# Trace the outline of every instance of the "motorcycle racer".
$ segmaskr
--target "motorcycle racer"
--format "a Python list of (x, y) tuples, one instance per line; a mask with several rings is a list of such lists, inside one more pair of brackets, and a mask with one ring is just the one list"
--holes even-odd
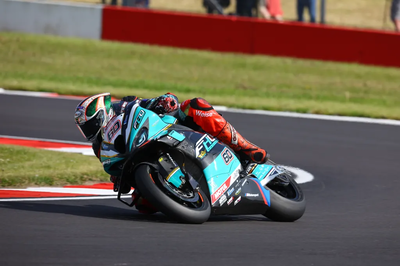
[[(169, 92), (156, 98), (142, 99), (135, 96), (125, 96), (120, 101), (112, 102), (110, 93), (100, 93), (86, 98), (79, 103), (75, 110), (75, 122), (78, 128), (87, 141), (91, 142), (94, 153), (100, 160), (100, 149), (103, 139), (101, 131), (113, 117), (123, 113), (128, 102), (137, 101), (141, 107), (151, 110), (158, 114), (169, 114), (175, 116), (180, 123), (195, 130), (207, 133), (224, 143), (234, 150), (243, 159), (261, 164), (267, 162), (267, 152), (249, 141), (236, 131), (234, 127), (227, 121), (205, 100), (201, 98), (195, 98), (186, 100), (179, 104), (177, 96)], [(122, 193), (129, 193), (130, 187), (122, 188)], [(118, 179), (117, 177), (111, 176), (111, 180), (115, 185)]]

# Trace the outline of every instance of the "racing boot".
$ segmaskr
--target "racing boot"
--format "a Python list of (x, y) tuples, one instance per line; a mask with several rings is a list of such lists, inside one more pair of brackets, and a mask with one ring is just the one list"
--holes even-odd
[(265, 163), (268, 159), (267, 152), (249, 141), (239, 134), (232, 125), (227, 121), (225, 125), (219, 134), (215, 137), (219, 140), (226, 144), (236, 152), (244, 159), (248, 159), (256, 163), (261, 164)]
[(196, 98), (184, 101), (180, 106), (181, 113), (185, 117), (184, 122), (189, 127), (199, 126), (204, 131), (226, 144), (236, 152), (244, 159), (248, 159), (256, 163), (261, 164), (267, 162), (267, 155), (266, 151), (253, 144), (241, 136), (230, 123), (225, 120), (207, 101), (201, 98)]

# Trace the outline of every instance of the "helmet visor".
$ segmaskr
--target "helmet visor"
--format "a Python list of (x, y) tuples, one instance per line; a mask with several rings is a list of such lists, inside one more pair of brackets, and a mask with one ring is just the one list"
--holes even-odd
[(111, 96), (109, 95), (105, 95), (104, 97), (100, 97), (93, 100), (87, 108), (86, 111), (86, 116), (89, 117), (93, 116), (100, 107), (105, 107), (107, 113), (108, 115), (111, 107)]
[(104, 122), (105, 117), (104, 110), (99, 110), (97, 114), (92, 118), (84, 123), (85, 124), (77, 124), (78, 127), (87, 140), (92, 141), (93, 141), (99, 132)]

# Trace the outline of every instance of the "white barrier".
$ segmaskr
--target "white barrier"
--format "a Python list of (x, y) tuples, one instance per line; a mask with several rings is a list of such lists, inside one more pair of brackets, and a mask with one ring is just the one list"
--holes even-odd
[(41, 1), (27, 2), (15, 0), (0, 0), (0, 31), (13, 31), (40, 34), (44, 34), (75, 37), (93, 39), (101, 39), (102, 15), (102, 5), (88, 4), (57, 3), (53, 2)]

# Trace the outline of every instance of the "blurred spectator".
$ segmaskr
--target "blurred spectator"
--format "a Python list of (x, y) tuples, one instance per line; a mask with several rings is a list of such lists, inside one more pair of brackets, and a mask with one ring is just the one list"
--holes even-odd
[(258, 0), (236, 0), (236, 15), (241, 16), (252, 17), (256, 16), (254, 11), (257, 9), (257, 4)]
[(259, 0), (259, 11), (262, 17), (266, 19), (273, 19), (278, 21), (282, 21), (283, 19), (282, 17), (283, 13), (281, 7), (281, 5), (280, 0)]
[(203, 7), (205, 7), (207, 11), (208, 14), (223, 14), (223, 9), (229, 7), (230, 3), (230, 0), (203, 0)]
[[(109, 2), (108, 0), (109, 4), (108, 5), (114, 5), (118, 5), (117, 0), (110, 0)], [(102, 4), (103, 4), (107, 5), (107, 2), (107, 1), (106, 0), (102, 0)]]
[(149, 8), (149, 0), (122, 0), (122, 6), (136, 7), (139, 8)]
[(400, 0), (392, 0), (391, 9), (391, 18), (395, 26), (395, 30), (398, 32), (400, 32)]
[(304, 20), (303, 15), (305, 7), (306, 8), (308, 9), (310, 17), (310, 21), (311, 23), (315, 23), (316, 21), (316, 0), (297, 0), (297, 11), (298, 21), (303, 22)]

